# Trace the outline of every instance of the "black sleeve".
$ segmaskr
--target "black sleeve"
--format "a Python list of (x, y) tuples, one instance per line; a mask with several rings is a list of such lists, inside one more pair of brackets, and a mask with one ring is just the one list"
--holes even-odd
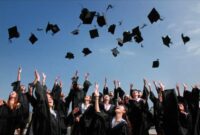
[(20, 81), (16, 81), (11, 84), (12, 88), (13, 86), (13, 91), (16, 91), (18, 94), (18, 92), (20, 89)]
[(91, 83), (90, 82), (86, 80), (83, 85), (83, 90), (85, 94), (86, 95), (90, 86), (91, 86)]
[(142, 97), (141, 98), (147, 101), (148, 99), (149, 92), (146, 86), (144, 86), (143, 91)]
[(35, 93), (37, 100), (37, 112), (42, 115), (43, 115), (43, 117), (49, 118), (49, 110), (48, 103), (46, 95), (46, 91), (44, 90), (42, 84), (41, 86), (40, 82), (37, 82), (35, 87), (36, 89), (35, 88)]
[(108, 87), (104, 87), (103, 90), (103, 95), (108, 95), (109, 93), (109, 91)]
[(70, 91), (68, 95), (65, 99), (65, 104), (67, 108), (69, 108), (70, 102), (71, 102), (74, 95), (74, 89), (70, 89)]
[(152, 91), (150, 91), (150, 97), (149, 97), (152, 102), (155, 103), (157, 99)]

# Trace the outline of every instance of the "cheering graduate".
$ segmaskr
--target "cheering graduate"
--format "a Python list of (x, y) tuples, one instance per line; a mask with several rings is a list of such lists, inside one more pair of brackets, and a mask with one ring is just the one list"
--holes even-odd
[(163, 95), (162, 97), (163, 91), (160, 90), (156, 84), (155, 80), (154, 82), (155, 88), (158, 89), (158, 98), (156, 97), (155, 96), (153, 92), (151, 90), (151, 86), (149, 86), (150, 94), (150, 99), (153, 103), (154, 113), (154, 122), (156, 131), (158, 135), (164, 135), (163, 124), (164, 111), (163, 106)]
[(18, 94), (14, 91), (12, 91), (9, 96), (8, 101), (6, 102), (2, 100), (0, 100), (0, 135), (13, 135), (16, 129), (20, 128), (21, 121), (23, 113), (22, 111), (23, 109), (22, 105), (20, 104)]
[(12, 83), (11, 85), (13, 86), (13, 90), (17, 92), (19, 99), (19, 101), (22, 106), (22, 117), (20, 121), (19, 122), (19, 126), (20, 124), (19, 131), (18, 129), (19, 134), (24, 134), (27, 123), (28, 125), (29, 115), (29, 105), (28, 96), (28, 92), (26, 92), (26, 89), (24, 85), (21, 85), (21, 77), (22, 69), (23, 68), (19, 67), (17, 77), (17, 81)]
[(59, 113), (56, 112), (53, 107), (54, 107), (54, 101), (52, 97), (52, 96), (40, 82), (40, 76), (38, 72), (36, 70), (35, 73), (35, 79), (32, 84), (33, 87), (35, 87), (35, 96), (37, 97), (33, 97), (31, 98), (36, 98), (31, 100), (32, 101), (33, 109), (32, 120), (29, 126), (27, 133), (27, 135), (61, 135), (60, 120), (60, 118)]
[(71, 101), (72, 103), (72, 110), (76, 107), (77, 107), (82, 103), (84, 102), (84, 98), (86, 95), (89, 88), (91, 84), (88, 80), (89, 74), (88, 72), (85, 76), (85, 80), (83, 86), (82, 88), (82, 86), (78, 84), (78, 72), (77, 70), (73, 78), (72, 79), (72, 86), (68, 95), (66, 98), (67, 107), (68, 109)]
[[(106, 134), (113, 135), (127, 135), (129, 134), (127, 121), (122, 117), (125, 116), (126, 112), (125, 107), (121, 105), (118, 105), (115, 109), (115, 114), (113, 118), (112, 118), (110, 122), (111, 126), (109, 130), (110, 131), (105, 130), (106, 132), (110, 132)], [(98, 115), (104, 119), (105, 121), (105, 118), (106, 114), (100, 111), (99, 102), (99, 85), (97, 84), (95, 84), (95, 93), (94, 91), (95, 99), (95, 110), (97, 114)], [(105, 126), (101, 126), (101, 128), (105, 128)], [(106, 123), (102, 123), (102, 125), (104, 124)], [(103, 133), (104, 135), (105, 133)]]

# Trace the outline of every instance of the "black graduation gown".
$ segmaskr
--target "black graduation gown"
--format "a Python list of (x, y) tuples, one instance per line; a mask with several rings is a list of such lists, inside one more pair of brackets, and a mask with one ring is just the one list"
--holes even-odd
[(62, 134), (66, 134), (67, 132), (67, 121), (68, 109), (66, 103), (67, 102), (65, 102), (61, 99), (61, 95), (62, 89), (59, 85), (54, 85), (54, 86), (51, 93), (52, 97), (53, 97), (54, 103), (55, 104), (54, 108), (57, 112), (58, 113), (60, 118), (60, 122), (61, 130)]
[(187, 102), (188, 104), (189, 112), (191, 113), (192, 117), (192, 135), (200, 135), (200, 115), (199, 102), (200, 90), (198, 88), (194, 88), (193, 87), (192, 92), (186, 90), (185, 92), (184, 90), (184, 98)]
[(132, 134), (135, 135), (148, 135), (148, 131), (149, 127), (147, 124), (148, 123), (147, 119), (147, 115), (146, 115), (148, 110), (147, 106), (144, 100), (134, 101), (136, 100), (129, 100), (129, 107), (128, 111), (129, 109), (128, 115), (132, 128)]
[(1, 106), (0, 107), (0, 135), (13, 135), (15, 130), (16, 129), (20, 127), (19, 122), (22, 116), (22, 112), (21, 108), (15, 109), (17, 110), (12, 110), (5, 104)]
[(180, 123), (179, 127), (180, 125), (179, 130), (180, 135), (192, 135), (192, 118), (190, 114), (188, 113), (189, 114), (184, 114), (180, 112), (179, 113), (179, 125)]
[(155, 128), (157, 133), (161, 133), (165, 132), (163, 130), (163, 120), (164, 114), (163, 103), (159, 101), (159, 99), (155, 97), (154, 93), (151, 91), (150, 92), (150, 99), (153, 103), (154, 113), (154, 120)]
[(174, 89), (168, 89), (170, 90), (165, 90), (163, 94), (163, 103), (164, 109), (163, 126), (165, 135), (179, 135), (179, 124), (178, 107), (178, 102), (176, 94)]
[(109, 110), (105, 110), (104, 105), (105, 104), (100, 104), (100, 108), (101, 112), (105, 113), (105, 118), (104, 116), (105, 121), (106, 133), (108, 135), (109, 133), (109, 129), (111, 128), (110, 125), (111, 127), (110, 122), (115, 114), (115, 106), (111, 104), (111, 105)]
[(126, 122), (124, 121), (115, 126), (110, 128), (110, 134), (108, 135), (129, 135), (128, 132), (129, 134), (128, 130), (128, 126)]
[(59, 117), (58, 113), (56, 119), (50, 112), (46, 95), (46, 90), (41, 86), (40, 82), (37, 82), (35, 88), (36, 86), (35, 93), (36, 99), (32, 99), (31, 101), (35, 101), (31, 104), (35, 105), (33, 107), (33, 111), (31, 123), (29, 125), (28, 132), (27, 130), (27, 135), (60, 135), (61, 133), (61, 131), (59, 122)]
[(79, 88), (75, 89), (71, 89), (68, 95), (65, 99), (66, 101), (67, 108), (69, 108), (70, 102), (72, 102), (72, 110), (76, 107), (78, 107), (82, 102), (83, 104), (84, 98), (86, 95), (89, 88), (91, 84), (89, 81), (85, 81), (83, 85), (83, 89), (77, 89)]
[(20, 121), (20, 128), (24, 129), (27, 123), (28, 123), (29, 117), (29, 103), (27, 95), (28, 97), (28, 93), (22, 93), (20, 90), (20, 83), (22, 82), (18, 81), (15, 81), (17, 82), (13, 82), (11, 85), (13, 86), (13, 90), (16, 91), (17, 95), (18, 94), (20, 104), (23, 106), (21, 106), (22, 112), (23, 112), (22, 117)]

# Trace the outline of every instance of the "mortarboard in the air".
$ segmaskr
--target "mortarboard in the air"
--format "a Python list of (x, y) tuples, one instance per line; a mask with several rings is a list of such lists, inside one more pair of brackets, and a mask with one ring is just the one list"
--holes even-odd
[(164, 37), (162, 37), (163, 43), (165, 46), (170, 47), (170, 44), (172, 44), (171, 39), (168, 35)]
[(156, 22), (159, 20), (164, 20), (162, 19), (161, 19), (160, 15), (156, 9), (154, 7), (148, 15), (148, 18), (152, 25), (155, 21)]
[(60, 31), (60, 29), (56, 23), (55, 25), (53, 25), (52, 29), (53, 35)]
[(83, 8), (79, 17), (81, 19), (83, 24), (91, 24), (95, 15), (96, 15), (96, 12), (94, 11), (90, 11), (86, 8)]
[(111, 49), (112, 53), (114, 57), (118, 57), (116, 56), (120, 53), (117, 48), (118, 47)]
[(143, 36), (142, 38), (141, 32), (139, 28), (139, 26), (138, 26), (132, 29), (132, 35), (134, 38), (135, 42), (139, 43), (143, 41)]
[(98, 16), (97, 17), (97, 22), (100, 27), (104, 27), (102, 26), (106, 25), (106, 20), (104, 15), (100, 15)]
[(82, 51), (82, 52), (84, 55), (85, 56), (89, 55), (89, 54), (93, 52), (88, 48), (84, 48)]
[(33, 45), (38, 39), (32, 32), (31, 34), (30, 38), (29, 36), (29, 40)]
[(181, 36), (184, 43), (185, 44), (190, 41), (190, 37), (186, 36), (185, 37), (183, 33), (182, 32)]
[(113, 24), (109, 26), (108, 31), (109, 32), (113, 34), (115, 33), (115, 30), (116, 26), (117, 25)]
[(12, 26), (14, 27), (10, 27), (8, 30), (9, 38), (10, 41), (12, 38), (18, 38), (20, 35), (17, 29), (17, 26)]
[(98, 37), (99, 37), (98, 31), (95, 27), (95, 29), (93, 29), (89, 31), (90, 35), (90, 36), (92, 39)]
[(123, 45), (123, 40), (121, 38), (117, 38), (118, 44), (121, 48)]
[(76, 29), (72, 31), (71, 34), (76, 35), (80, 34), (79, 33), (79, 29)]
[(48, 31), (52, 31), (52, 35), (53, 35), (60, 31), (60, 29), (57, 24), (52, 24), (48, 22), (46, 29), (46, 34)]
[(132, 41), (132, 35), (130, 31), (126, 31), (124, 32), (123, 33), (123, 43), (129, 42)]
[(74, 59), (74, 54), (70, 52), (67, 52), (66, 56), (65, 57), (65, 58), (70, 59)]
[(159, 59), (158, 59), (154, 61), (153, 60), (152, 68), (158, 68), (159, 66)]

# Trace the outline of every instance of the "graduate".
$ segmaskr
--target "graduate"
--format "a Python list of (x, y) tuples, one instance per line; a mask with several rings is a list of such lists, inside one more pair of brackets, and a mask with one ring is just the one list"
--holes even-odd
[(14, 91), (12, 91), (9, 95), (7, 102), (0, 100), (0, 135), (13, 135), (16, 129), (20, 128), (20, 124), (23, 112), (22, 113), (22, 108), (23, 108), (19, 101), (18, 96), (18, 94)]
[[(35, 102), (33, 104), (32, 102), (33, 108), (33, 110), (32, 119), (27, 132), (27, 135), (61, 135), (60, 118), (59, 113), (57, 113), (54, 109), (54, 101), (51, 94), (46, 91), (45, 86), (44, 88), (40, 82), (40, 76), (38, 72), (36, 70), (35, 72), (35, 79), (32, 84), (33, 87), (35, 87), (35, 96), (37, 97), (32, 97), (36, 99), (34, 99), (30, 100)], [(46, 76), (43, 76), (43, 80), (45, 77)]]
[(26, 88), (25, 86), (21, 84), (21, 77), (22, 69), (23, 68), (19, 67), (17, 75), (17, 81), (12, 83), (11, 85), (13, 86), (13, 90), (16, 91), (19, 97), (19, 101), (23, 108), (22, 109), (22, 113), (23, 111), (22, 117), (19, 123), (21, 124), (19, 124), (20, 126), (18, 132), (21, 135), (23, 135), (25, 133), (25, 129), (28, 123), (29, 119), (29, 103), (28, 99), (27, 95), (28, 97), (28, 92), (26, 92)]
[(153, 82), (156, 89), (158, 93), (158, 97), (156, 97), (151, 89), (151, 86), (149, 86), (150, 94), (150, 99), (153, 103), (154, 113), (154, 121), (155, 127), (157, 134), (158, 135), (164, 135), (163, 124), (164, 111), (163, 104), (163, 91), (160, 90), (162, 89), (159, 89), (155, 81)]
[[(115, 114), (113, 118), (111, 119), (110, 123), (111, 127), (110, 128), (108, 132), (107, 130), (105, 131), (110, 133), (105, 133), (111, 135), (127, 135), (129, 134), (127, 121), (122, 117), (126, 114), (126, 112), (125, 107), (122, 105), (118, 105), (115, 109)], [(102, 112), (101, 111), (99, 105), (99, 85), (97, 84), (95, 84), (95, 93), (94, 91), (95, 99), (95, 110), (98, 115), (103, 117), (104, 119), (105, 114)]]
[(83, 86), (82, 88), (82, 86), (78, 84), (78, 72), (77, 70), (73, 78), (72, 79), (72, 85), (69, 93), (65, 100), (66, 100), (67, 107), (68, 109), (71, 101), (72, 103), (72, 110), (76, 107), (78, 107), (82, 102), (83, 104), (84, 98), (86, 95), (91, 84), (88, 80), (89, 74), (90, 73), (85, 74), (85, 80)]

